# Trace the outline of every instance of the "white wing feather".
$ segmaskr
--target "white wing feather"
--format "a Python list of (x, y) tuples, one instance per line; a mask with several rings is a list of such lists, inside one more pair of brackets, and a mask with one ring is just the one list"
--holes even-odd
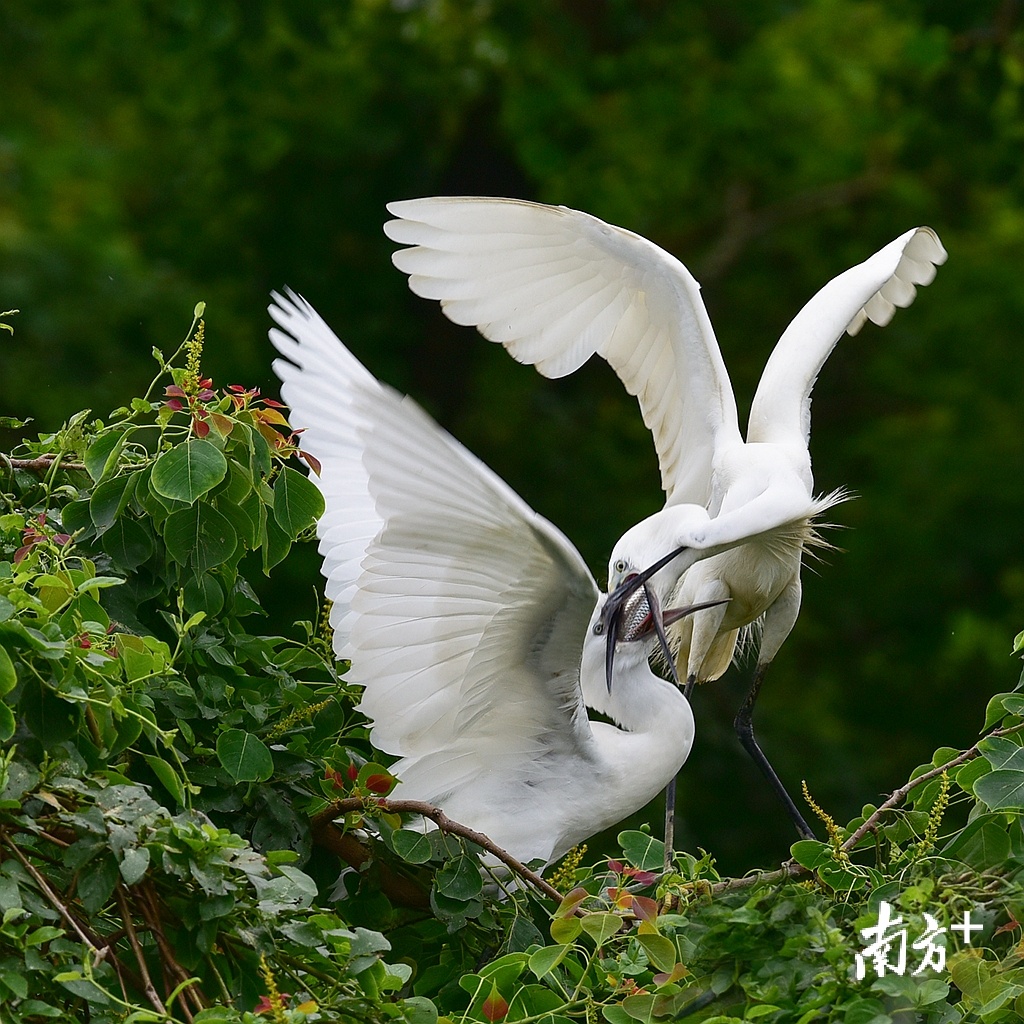
[(834, 278), (804, 306), (781, 337), (765, 367), (751, 407), (747, 442), (808, 443), (810, 427), (810, 394), (820, 370), (844, 331), (854, 336), (869, 319), (881, 327), (889, 323), (897, 307), (907, 307), (914, 301), (917, 286), (927, 285), (935, 278), (937, 266), (944, 263), (948, 255), (932, 228), (919, 227), (906, 232), (865, 261)]
[(345, 348), (307, 302), (291, 293), (276, 298), (269, 312), (282, 330), (271, 329), (271, 340), (284, 358), (274, 362), (294, 426), (305, 428), (302, 446), (322, 462), (322, 474), (314, 479), (324, 494), (327, 509), (318, 527), (338, 656), (352, 660), (349, 679), (365, 687), (360, 707), (374, 723), (371, 738), (378, 748), (406, 758), (396, 766), (406, 797), (440, 801), (448, 793), (484, 776), (512, 781), (524, 763), (536, 774), (538, 758), (548, 751), (571, 751), (583, 760), (590, 756), (593, 739), (580, 694), (579, 669), (583, 640), (599, 592), (581, 557), (569, 541), (410, 401), (377, 382)]
[(547, 377), (561, 377), (574, 371), (595, 353), (605, 358), (638, 401), (658, 452), (662, 483), (669, 501), (707, 504), (711, 496), (711, 464), (717, 443), (739, 441), (735, 402), (726, 369), (695, 279), (678, 260), (642, 237), (575, 210), (507, 199), (455, 197), (418, 199), (389, 203), (388, 210), (398, 218), (384, 225), (388, 238), (410, 247), (393, 253), (393, 263), (410, 277), (410, 290), (421, 296), (439, 300), (446, 315), (457, 324), (476, 326), (486, 338), (501, 343), (518, 361), (534, 365)]

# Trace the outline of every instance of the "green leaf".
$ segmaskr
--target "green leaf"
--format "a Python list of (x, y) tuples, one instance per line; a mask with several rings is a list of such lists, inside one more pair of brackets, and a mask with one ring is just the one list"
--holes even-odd
[(553, 919), (550, 928), (550, 933), (555, 942), (561, 944), (571, 943), (578, 937), (582, 930), (582, 922), (580, 917), (574, 916)]
[(1000, 768), (1024, 770), (1024, 748), (1007, 737), (990, 736), (979, 742), (978, 746), (984, 757), (993, 768)]
[(1010, 854), (1010, 838), (1006, 830), (1004, 815), (996, 814), (987, 814), (975, 818), (942, 849), (944, 855), (959, 859), (980, 871), (1002, 867)]
[(407, 1024), (437, 1024), (438, 1018), (438, 1012), (433, 1002), (428, 998), (421, 996), (413, 996), (407, 998), (400, 1004), (404, 1012)]
[(664, 843), (643, 832), (632, 830), (620, 833), (617, 838), (626, 859), (633, 865), (642, 870), (661, 870), (664, 863)]
[(132, 517), (123, 515), (118, 517), (104, 534), (101, 542), (104, 550), (111, 558), (117, 567), (123, 571), (129, 572), (137, 568), (151, 557), (155, 549), (151, 533)]
[(627, 996), (622, 1003), (622, 1007), (632, 1019), (644, 1022), (650, 1022), (653, 1018), (655, 995), (646, 994)]
[(580, 920), (583, 930), (600, 946), (617, 934), (623, 923), (622, 918), (614, 914), (606, 912), (595, 912), (584, 915)]
[(432, 849), (430, 841), (426, 834), (408, 829), (400, 829), (391, 834), (391, 839), (395, 853), (408, 863), (418, 864), (430, 861), (432, 854)]
[(102, 533), (111, 527), (131, 499), (138, 480), (138, 473), (112, 476), (96, 486), (89, 502), (90, 517), (98, 532)]
[(996, 769), (976, 781), (974, 788), (975, 796), (993, 810), (1007, 808), (1024, 808), (1024, 771), (1017, 769)]
[(528, 963), (529, 969), (538, 979), (542, 979), (556, 967), (565, 957), (572, 948), (571, 944), (565, 943), (552, 946), (546, 946), (535, 951), (530, 957)]
[(815, 840), (800, 840), (793, 843), (790, 849), (793, 857), (799, 864), (811, 870), (815, 870), (833, 859), (831, 845)]
[(482, 892), (482, 881), (479, 864), (474, 857), (461, 856), (444, 865), (435, 877), (435, 885), (439, 893), (451, 899), (463, 901), (473, 899)]
[(293, 539), (304, 529), (312, 524), (323, 514), (325, 506), (323, 496), (319, 490), (307, 477), (290, 467), (285, 466), (274, 483), (274, 517), (289, 538)]
[(1, 696), (11, 691), (17, 683), (17, 675), (11, 657), (4, 647), (0, 645), (0, 696)]
[(239, 729), (229, 729), (220, 734), (217, 740), (216, 749), (218, 760), (236, 782), (267, 781), (273, 773), (273, 761), (270, 751), (258, 737)]
[(974, 786), (978, 779), (991, 771), (992, 767), (984, 757), (977, 757), (967, 762), (956, 770), (955, 777), (956, 784), (970, 794), (974, 796)]
[(14, 733), (16, 726), (16, 721), (12, 710), (6, 703), (0, 703), (0, 742), (4, 743), (11, 739)]
[(119, 864), (120, 873), (126, 885), (133, 885), (143, 878), (150, 864), (150, 853), (147, 847), (130, 847), (125, 849)]
[(143, 757), (160, 782), (180, 805), (184, 806), (186, 797), (184, 784), (175, 769), (165, 760), (157, 756), (144, 754)]
[(210, 504), (197, 503), (191, 506), (172, 513), (164, 523), (164, 539), (169, 553), (180, 565), (192, 565), (198, 573), (205, 573), (229, 560), (237, 549), (237, 538), (229, 521)]
[(176, 446), (160, 455), (153, 468), (149, 484), (156, 493), (171, 499), (192, 503), (222, 481), (227, 474), (228, 464), (224, 455), (215, 444), (205, 439), (192, 438), (185, 443)]
[(111, 431), (103, 434), (86, 450), (83, 460), (87, 471), (95, 482), (101, 481), (113, 468), (116, 464), (118, 455), (126, 439), (132, 431)]
[(646, 934), (639, 934), (635, 937), (647, 954), (649, 959), (662, 971), (671, 972), (677, 962), (677, 952), (674, 943), (669, 939), (661, 935), (648, 933)]

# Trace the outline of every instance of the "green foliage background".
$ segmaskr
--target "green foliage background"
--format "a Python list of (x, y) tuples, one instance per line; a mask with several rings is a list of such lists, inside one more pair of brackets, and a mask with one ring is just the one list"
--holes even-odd
[[(969, 745), (987, 694), (1004, 687), (1010, 637), (1024, 617), (1024, 569), (1018, 537), (1024, 493), (1017, 351), (1023, 301), (1024, 213), (1021, 102), (1024, 36), (1016, 3), (927, 0), (715, 3), (665, 0), (424, 0), (333, 3), (121, 0), (75, 5), (9, 0), (1, 6), (0, 306), (21, 308), (14, 341), (0, 335), (0, 405), (50, 431), (86, 401), (104, 412), (145, 387), (151, 345), (163, 346), (198, 297), (206, 299), (218, 326), (204, 365), (215, 380), (270, 384), (265, 309), (268, 289), (287, 283), (303, 292), (376, 374), (415, 396), (579, 545), (600, 576), (613, 540), (659, 503), (654, 455), (635, 406), (602, 365), (563, 382), (547, 382), (407, 293), (380, 229), (386, 200), (438, 192), (513, 195), (576, 206), (648, 235), (686, 261), (699, 278), (744, 410), (772, 343), (803, 302), (829, 278), (918, 222), (935, 226), (951, 254), (937, 281), (883, 331), (869, 329), (839, 346), (816, 387), (812, 452), (821, 491), (844, 483), (862, 496), (836, 512), (843, 552), (807, 578), (803, 616), (772, 670), (759, 715), (765, 744), (785, 779), (807, 777), (819, 802), (850, 818), (866, 795), (893, 788), (938, 742)], [(684, 845), (709, 847), (733, 871), (786, 850), (789, 829), (731, 739), (729, 723), (745, 682), (737, 673), (696, 700), (700, 731), (680, 799), (688, 820)], [(312, 592), (313, 552), (284, 566), (262, 595), (276, 617)]]

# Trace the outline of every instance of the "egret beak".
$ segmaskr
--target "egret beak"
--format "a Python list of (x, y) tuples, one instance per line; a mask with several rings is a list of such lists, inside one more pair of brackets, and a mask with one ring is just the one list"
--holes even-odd
[(683, 546), (671, 552), (640, 573), (629, 575), (609, 596), (594, 629), (595, 634), (607, 633), (606, 660), (606, 682), (609, 694), (611, 692), (615, 647), (621, 636), (622, 642), (630, 642), (644, 638), (652, 628), (656, 632), (673, 681), (677, 686), (681, 685), (670, 649), (664, 627), (687, 615), (723, 603), (719, 600), (661, 612), (656, 596), (647, 582), (652, 576), (687, 549)]

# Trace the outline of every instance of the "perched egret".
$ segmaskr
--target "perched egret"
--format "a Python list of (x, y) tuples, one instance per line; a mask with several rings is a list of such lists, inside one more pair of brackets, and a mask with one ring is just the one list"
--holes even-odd
[[(648, 659), (657, 634), (645, 582), (656, 564), (636, 576), (637, 587), (608, 604), (572, 543), (416, 406), (371, 376), (303, 298), (274, 294), (270, 339), (282, 357), (273, 362), (295, 427), (304, 429), (303, 448), (320, 461), (320, 474), (314, 476), (327, 505), (318, 527), (337, 656), (352, 661), (348, 679), (364, 687), (359, 709), (372, 721), (371, 740), (378, 749), (398, 756), (396, 797), (440, 805), (448, 816), (482, 832), (520, 860), (549, 863), (589, 836), (621, 820), (657, 795), (688, 757), (695, 727), (685, 694), (650, 671)], [(618, 643), (613, 676), (606, 677), (608, 631)], [(588, 719), (586, 704), (610, 717), (617, 725)], [(690, 610), (657, 610), (669, 624)]]
[[(476, 326), (483, 335), (550, 378), (570, 374), (595, 353), (606, 359), (638, 402), (656, 445), (667, 503), (661, 511), (629, 530), (614, 547), (609, 567), (609, 591), (642, 566), (676, 549), (699, 549), (707, 553), (747, 540), (695, 563), (689, 557), (671, 562), (649, 582), (659, 602), (729, 600), (679, 622), (673, 636), (688, 686), (719, 677), (732, 661), (740, 629), (761, 619), (760, 645), (752, 685), (734, 723), (742, 743), (771, 783), (801, 834), (813, 834), (753, 737), (752, 712), (768, 666), (795, 623), (801, 602), (800, 566), (804, 549), (818, 539), (813, 525), (822, 512), (845, 497), (842, 492), (815, 498), (808, 447), (811, 391), (820, 369), (844, 331), (855, 335), (867, 320), (883, 326), (931, 280), (947, 255), (935, 233), (925, 226), (906, 232), (864, 262), (839, 275), (813, 297), (784, 332), (767, 363), (751, 407), (746, 442), (742, 439), (730, 380), (695, 279), (681, 262), (648, 240), (582, 212), (509, 199), (429, 198), (389, 203), (388, 237), (406, 246), (392, 255), (416, 295), (439, 300), (446, 315), (457, 324)], [(705, 522), (693, 518), (693, 505), (706, 509)]]

